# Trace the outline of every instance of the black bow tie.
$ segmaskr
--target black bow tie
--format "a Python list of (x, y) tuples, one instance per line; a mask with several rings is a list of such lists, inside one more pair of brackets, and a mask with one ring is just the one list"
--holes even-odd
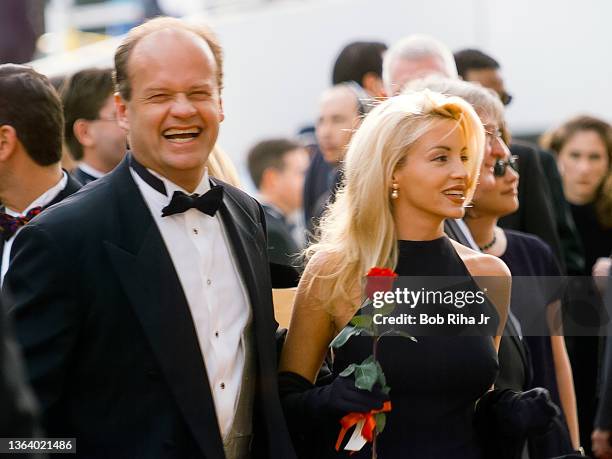
[[(215, 185), (209, 191), (202, 195), (194, 194), (188, 195), (180, 191), (175, 191), (169, 204), (162, 209), (162, 217), (184, 212), (194, 207), (207, 215), (214, 216), (221, 204), (223, 196), (223, 187), (219, 185)], [(146, 183), (158, 192), (166, 196), (168, 195), (165, 185), (162, 180), (156, 177), (135, 159), (130, 152), (128, 158), (130, 166)]]
[(188, 195), (180, 191), (175, 191), (169, 204), (162, 209), (162, 217), (164, 217), (184, 212), (191, 208), (195, 208), (210, 216), (214, 216), (221, 204), (223, 196), (223, 186), (215, 185), (207, 192), (202, 195), (194, 194)]

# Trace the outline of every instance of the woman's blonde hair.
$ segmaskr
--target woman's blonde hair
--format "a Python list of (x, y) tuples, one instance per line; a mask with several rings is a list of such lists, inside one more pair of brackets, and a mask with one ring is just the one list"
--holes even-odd
[(344, 164), (344, 182), (336, 195), (336, 199), (321, 220), (319, 240), (304, 251), (306, 259), (319, 258), (314, 264), (311, 281), (316, 278), (329, 282), (325, 289), (327, 303), (333, 310), (340, 302), (353, 301), (352, 293), (370, 267), (383, 267), (394, 268), (397, 261), (397, 234), (392, 213), (390, 194), (393, 174), (408, 154), (416, 141), (443, 121), (454, 120), (466, 138), (468, 181), (466, 203), (470, 201), (475, 189), (484, 151), (484, 129), (474, 109), (461, 98), (424, 90), (393, 97), (381, 103), (368, 114), (350, 142)]
[(225, 182), (238, 188), (241, 186), (239, 176), (234, 165), (226, 152), (217, 145), (215, 145), (208, 158), (206, 165), (207, 166), (209, 175), (217, 178)]

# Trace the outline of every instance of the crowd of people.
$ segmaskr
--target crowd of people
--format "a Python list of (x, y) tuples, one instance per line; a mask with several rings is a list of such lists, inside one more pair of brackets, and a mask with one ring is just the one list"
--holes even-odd
[[(392, 44), (358, 41), (341, 49), (332, 70), (332, 85), (321, 94), (315, 124), (292, 137), (261, 139), (247, 154), (248, 171), (257, 190), (256, 199), (245, 192), (232, 162), (216, 141), (223, 118), (223, 50), (214, 33), (207, 27), (160, 16), (130, 30), (116, 50), (114, 69), (86, 69), (53, 82), (26, 65), (0, 64), (0, 346), (0, 437), (75, 438), (77, 457), (142, 458), (313, 458), (342, 457), (492, 459), (612, 458), (612, 340), (607, 339), (612, 288), (612, 127), (606, 120), (580, 114), (543, 134), (538, 145), (513, 139), (503, 113), (511, 100), (497, 60), (475, 48), (453, 52), (431, 36), (411, 35)], [(363, 302), (363, 277), (372, 267), (388, 268), (401, 278), (463, 278), (470, 292), (489, 287), (478, 312), (493, 317), (495, 332), (474, 336), (370, 336), (368, 311)], [(279, 328), (274, 316), (272, 288), (297, 286), (289, 330)], [(376, 424), (373, 436), (354, 447), (361, 423), (351, 438), (336, 440), (347, 416), (355, 413)], [(371, 353), (384, 376), (364, 388), (355, 370)], [(566, 277), (568, 287), (548, 295), (541, 279)], [(552, 317), (538, 333), (531, 332), (534, 313)]]

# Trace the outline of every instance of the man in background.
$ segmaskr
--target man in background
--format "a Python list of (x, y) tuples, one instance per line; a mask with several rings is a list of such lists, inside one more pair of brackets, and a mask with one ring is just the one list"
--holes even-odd
[(16, 235), (24, 225), (46, 208), (52, 206), (79, 189), (80, 185), (65, 172), (61, 168), (63, 117), (60, 99), (48, 79), (31, 68), (23, 65), (5, 64), (0, 66), (0, 203), (0, 286), (12, 258), (11, 249)]
[[(346, 153), (346, 150), (354, 132), (359, 126), (366, 109), (354, 82), (339, 84), (325, 90), (321, 95), (319, 107), (319, 114), (316, 125), (315, 132), (317, 143), (324, 161), (332, 168), (332, 172), (327, 176), (326, 186), (311, 207), (310, 220), (306, 220), (306, 227), (311, 235), (315, 233), (318, 222), (329, 202), (333, 202), (336, 191), (342, 180), (342, 162)], [(304, 188), (305, 197), (311, 191), (308, 187), (311, 182), (307, 182)]]
[(114, 90), (111, 69), (86, 69), (76, 73), (67, 81), (62, 92), (65, 121), (65, 137), (66, 143), (73, 157), (78, 163), (77, 167), (73, 172), (73, 176), (84, 185), (105, 175), (117, 166), (125, 154), (126, 146), (126, 132), (117, 125), (114, 101)]
[(305, 173), (308, 166), (309, 158), (308, 153), (304, 147), (288, 139), (267, 139), (258, 143), (250, 150), (247, 161), (250, 175), (260, 194), (260, 201), (264, 209), (267, 227), (268, 254), (271, 261), (279, 264), (288, 265), (295, 264), (294, 256), (299, 253), (301, 246), (295, 239), (293, 235), (293, 225), (288, 222), (287, 217), (302, 209), (302, 199)]
[[(363, 101), (366, 112), (376, 100), (385, 97), (384, 86), (382, 80), (382, 69), (383, 55), (388, 47), (384, 43), (373, 41), (359, 41), (349, 43), (340, 52), (334, 64), (332, 74), (332, 85), (351, 82)], [(329, 185), (335, 178), (335, 168), (333, 164), (326, 162), (322, 155), (319, 147), (315, 143), (311, 162), (306, 175), (304, 190), (304, 216), (307, 227), (318, 210), (320, 198), (329, 193)]]
[(448, 78), (457, 78), (457, 71), (453, 56), (449, 49), (441, 42), (432, 37), (425, 35), (411, 35), (401, 39), (392, 45), (384, 55), (383, 66), (383, 80), (386, 93), (389, 97), (399, 94), (408, 82), (432, 75), (437, 75)]

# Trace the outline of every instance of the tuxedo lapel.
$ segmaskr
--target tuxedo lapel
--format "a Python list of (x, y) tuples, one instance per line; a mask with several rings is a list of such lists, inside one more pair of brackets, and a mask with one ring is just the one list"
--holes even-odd
[(74, 179), (70, 174), (65, 171), (67, 175), (67, 183), (65, 187), (61, 190), (51, 202), (47, 204), (44, 208), (45, 209), (60, 202), (67, 197), (71, 195), (77, 191), (81, 188), (81, 184)]
[[(3, 258), (4, 258), (3, 256), (5, 241), (3, 237), (0, 237), (0, 271), (2, 268)], [(1, 207), (0, 212), (2, 212), (5, 210), (2, 208)], [(1, 308), (0, 310), (1, 312)]]
[(223, 449), (214, 406), (206, 371), (189, 308), (175, 269), (160, 233), (130, 173), (126, 160), (107, 178), (115, 182), (112, 186), (116, 193), (114, 205), (118, 207), (118, 216), (122, 229), (115, 239), (105, 241), (106, 250), (129, 300), (143, 328), (167, 382), (194, 437), (206, 457), (223, 457)]

